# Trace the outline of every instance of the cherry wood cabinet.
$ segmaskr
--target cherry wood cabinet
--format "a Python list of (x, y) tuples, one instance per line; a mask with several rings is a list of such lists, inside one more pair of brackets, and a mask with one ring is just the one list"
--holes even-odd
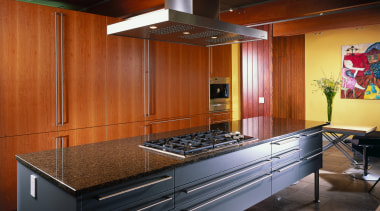
[(147, 103), (147, 115), (149, 120), (170, 118), (174, 117), (178, 118), (186, 116), (208, 112), (208, 71), (208, 49), (203, 47), (185, 45), (154, 41), (149, 41), (148, 48), (148, 54), (146, 76), (147, 85), (146, 89)]
[(193, 115), (204, 114), (209, 112), (209, 76), (208, 67), (209, 63), (208, 58), (208, 48), (203, 47), (199, 47), (195, 48), (191, 47), (190, 57), (187, 58), (189, 63), (185, 72), (184, 71), (185, 76), (189, 81), (190, 85), (190, 89), (185, 91), (184, 95), (188, 95), (190, 98), (190, 114)]
[(231, 112), (218, 112), (214, 113), (211, 113), (210, 116), (210, 122), (211, 124), (225, 122), (231, 121)]
[(105, 141), (107, 140), (107, 127), (105, 126), (101, 126), (99, 127), (95, 127), (80, 129), (73, 130), (59, 131), (57, 139), (58, 143), (58, 148), (66, 147), (75, 146), (94, 143)]
[(144, 135), (148, 132), (146, 132), (147, 129), (143, 120), (142, 122), (138, 122), (122, 124), (112, 125), (107, 126), (107, 140), (112, 140), (119, 139)]
[[(0, 138), (0, 157), (2, 169), (1, 167), (0, 172), (0, 210), (16, 210), (17, 194), (17, 169), (15, 155), (20, 154), (33, 152), (46, 150), (55, 149), (56, 145), (56, 138), (58, 134), (55, 131), (50, 133), (43, 133), (30, 135), (18, 136), (4, 138)], [(50, 161), (55, 163), (55, 160)]]
[(106, 63), (106, 18), (103, 16), (88, 14), (74, 11), (64, 10), (57, 11), (62, 14), (61, 18), (62, 37), (60, 37), (63, 43), (62, 48), (58, 47), (62, 54), (60, 64), (60, 75), (59, 82), (63, 82), (60, 86), (60, 95), (59, 100), (64, 99), (58, 104), (63, 105), (60, 110), (63, 117), (60, 121), (64, 123), (60, 126), (60, 130), (64, 130), (106, 125), (106, 73), (105, 69)]
[[(66, 10), (58, 10), (54, 8), (14, 1), (1, 1), (1, 12), (2, 16), (0, 27), (0, 38), (2, 45), (0, 52), (0, 63), (1, 67), (0, 76), (0, 100), (3, 104), (0, 108), (0, 137), (56, 131), (56, 122), (60, 123), (60, 130), (106, 125), (106, 79), (105, 64), (106, 28), (105, 17)], [(54, 12), (62, 13), (63, 15), (58, 14)]]
[(190, 112), (190, 85), (189, 80), (186, 76), (186, 72), (192, 70), (188, 67), (192, 61), (188, 60), (191, 55), (192, 49), (185, 45), (154, 41), (148, 41), (148, 57), (146, 74), (147, 88), (146, 86), (147, 108), (147, 119), (151, 120), (158, 119), (162, 119), (179, 116), (187, 116)]
[(211, 59), (210, 76), (213, 77), (231, 77), (232, 75), (232, 49), (231, 45), (222, 45), (220, 46), (216, 46), (210, 47), (210, 55)]
[(19, 2), (8, 0), (1, 0), (0, 5), (0, 43), (1, 41), (0, 53), (0, 137), (28, 134), (52, 131), (56, 131), (55, 120), (55, 79), (54, 34), (54, 8)]
[(158, 133), (168, 131), (183, 129), (188, 128), (191, 126), (191, 118), (183, 118), (181, 119), (174, 119), (164, 120), (155, 122), (151, 122), (147, 125), (148, 131), (147, 129), (147, 133)]
[[(107, 86), (107, 125), (140, 121), (144, 121), (144, 59), (144, 40), (132, 38), (109, 35), (107, 38), (107, 68), (106, 66), (107, 76), (106, 80)], [(108, 25), (115, 22), (119, 19), (107, 18)]]
[(209, 125), (210, 121), (210, 115), (208, 112), (207, 114), (203, 114), (197, 115), (191, 117), (191, 127), (195, 127)]

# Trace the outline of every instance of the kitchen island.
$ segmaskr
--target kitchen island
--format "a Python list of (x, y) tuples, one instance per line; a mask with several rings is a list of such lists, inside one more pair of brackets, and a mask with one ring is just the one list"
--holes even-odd
[[(327, 123), (310, 121), (261, 117), (257, 117), (232, 122), (167, 132), (60, 149), (17, 155), (18, 181), (17, 199), (18, 210), (207, 210), (244, 210), (310, 174), (315, 172), (316, 190), (316, 201), (318, 201), (318, 171), (322, 166), (322, 141), (321, 128)], [(144, 149), (138, 146), (147, 141), (198, 132), (209, 130), (217, 130), (240, 131), (240, 133), (254, 138), (245, 144), (221, 149), (195, 156), (180, 158)]]

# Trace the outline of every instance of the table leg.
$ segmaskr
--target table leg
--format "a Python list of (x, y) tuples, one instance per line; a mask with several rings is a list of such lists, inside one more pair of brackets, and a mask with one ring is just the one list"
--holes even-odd
[(363, 176), (367, 176), (368, 174), (368, 156), (366, 150), (367, 150), (367, 146), (363, 146), (363, 161), (364, 163), (363, 168), (364, 168), (363, 172)]
[(328, 133), (333, 137), (331, 137), (324, 132), (321, 134), (330, 142), (324, 146), (323, 147), (323, 151), (325, 151), (333, 146), (334, 146), (348, 159), (355, 165), (359, 165), (359, 164), (350, 154), (350, 153), (345, 150), (345, 147), (348, 151), (352, 151), (353, 149), (352, 147), (345, 143), (344, 144), (344, 140), (350, 135), (344, 134), (343, 134), (339, 136), (338, 134), (331, 132)]
[(314, 185), (315, 193), (314, 191), (315, 198), (314, 202), (316, 203), (320, 203), (319, 192), (319, 170), (316, 170), (314, 173)]
[(371, 181), (378, 180), (380, 177), (379, 175), (370, 173), (368, 171), (368, 160), (367, 147), (369, 146), (362, 146), (363, 148), (363, 163), (364, 161), (363, 168), (363, 172), (362, 176), (361, 174), (357, 176), (355, 175), (351, 175), (354, 177), (358, 179), (364, 180), (367, 181)]

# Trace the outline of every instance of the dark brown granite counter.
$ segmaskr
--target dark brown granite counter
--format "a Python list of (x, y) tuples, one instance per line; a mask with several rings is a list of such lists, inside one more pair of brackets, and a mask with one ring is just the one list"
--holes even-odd
[[(180, 130), (123, 139), (53, 150), (17, 155), (16, 158), (19, 162), (68, 192), (75, 195), (146, 176), (163, 171), (207, 159), (267, 142), (285, 135), (290, 135), (309, 130), (327, 124), (323, 122), (262, 117), (257, 117), (232, 122)], [(254, 137), (259, 139), (246, 145), (238, 147), (234, 147), (198, 156), (182, 159), (170, 157), (145, 150), (139, 147), (144, 141), (175, 136), (203, 131), (210, 129), (226, 129), (232, 132), (239, 131), (245, 135)]]

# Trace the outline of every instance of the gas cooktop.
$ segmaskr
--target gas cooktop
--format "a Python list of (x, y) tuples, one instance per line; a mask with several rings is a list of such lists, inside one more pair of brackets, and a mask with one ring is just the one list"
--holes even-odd
[(247, 141), (257, 140), (252, 137), (241, 135), (240, 132), (231, 133), (231, 132), (216, 130), (211, 130), (179, 136), (161, 139), (149, 141), (144, 142), (142, 146), (140, 144), (140, 147), (162, 153), (179, 157), (184, 158), (191, 156), (197, 155), (229, 147), (237, 146), (241, 145)]

